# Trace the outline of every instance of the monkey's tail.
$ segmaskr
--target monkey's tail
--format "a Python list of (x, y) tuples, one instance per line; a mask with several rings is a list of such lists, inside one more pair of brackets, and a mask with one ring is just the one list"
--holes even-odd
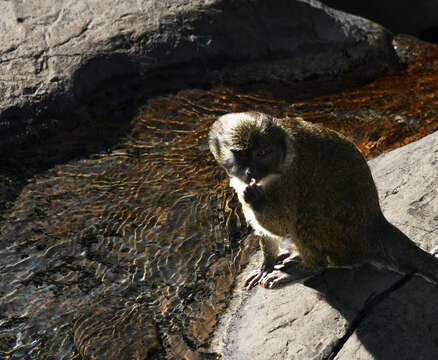
[(410, 273), (416, 273), (432, 283), (438, 284), (438, 259), (433, 256), (419, 247), (402, 232), (396, 227), (387, 221), (387, 223), (381, 236), (383, 236), (382, 240), (385, 254), (390, 260), (390, 267), (397, 272)]

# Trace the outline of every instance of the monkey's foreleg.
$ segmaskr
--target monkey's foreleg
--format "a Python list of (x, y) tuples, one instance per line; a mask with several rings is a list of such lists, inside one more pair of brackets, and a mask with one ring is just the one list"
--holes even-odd
[(279, 245), (277, 240), (273, 239), (264, 236), (260, 236), (259, 241), (260, 246), (263, 256), (263, 262), (261, 266), (258, 270), (253, 271), (245, 281), (244, 286), (248, 291), (254, 287), (259, 284), (261, 280), (274, 270), (274, 267), (277, 262), (277, 258), (279, 251)]

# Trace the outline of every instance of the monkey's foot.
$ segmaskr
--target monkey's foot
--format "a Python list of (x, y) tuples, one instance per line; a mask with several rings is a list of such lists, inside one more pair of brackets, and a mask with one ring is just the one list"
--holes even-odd
[(301, 264), (301, 260), (299, 260), (294, 263), (292, 261), (285, 265), (277, 265), (273, 268), (261, 267), (261, 268), (250, 273), (249, 277), (245, 280), (244, 286), (248, 291), (250, 290), (259, 284), (266, 288), (271, 289), (286, 283), (300, 281), (304, 280), (316, 274), (315, 272), (308, 271), (304, 270), (297, 266)]
[(282, 249), (281, 249), (276, 259), (276, 264), (279, 265), (285, 265), (290, 262), (297, 262), (301, 261), (301, 258), (297, 252), (292, 249), (294, 248), (284, 248)]
[(301, 274), (303, 273), (296, 274), (292, 274), (285, 272), (281, 270), (274, 270), (262, 278), (259, 282), (264, 288), (271, 289), (275, 288), (287, 283), (291, 283), (305, 280), (310, 277), (316, 274), (311, 273)]
[(259, 269), (251, 273), (247, 280), (245, 281), (244, 285), (248, 291), (259, 284), (266, 288), (271, 289), (287, 283), (297, 282), (301, 282), (321, 272), (324, 269), (316, 270), (311, 270), (303, 268), (301, 258), (296, 255), (283, 259), (283, 264), (274, 266), (274, 268), (263, 266)]
[[(314, 276), (322, 271), (318, 271), (306, 269), (302, 267), (301, 258), (299, 256), (292, 258), (288, 258), (283, 261), (283, 265), (276, 265), (274, 270), (265, 275), (259, 282), (263, 287), (270, 289), (275, 288), (279, 286), (284, 284), (289, 283), (301, 282), (310, 278)], [(284, 261), (289, 260), (286, 262)]]

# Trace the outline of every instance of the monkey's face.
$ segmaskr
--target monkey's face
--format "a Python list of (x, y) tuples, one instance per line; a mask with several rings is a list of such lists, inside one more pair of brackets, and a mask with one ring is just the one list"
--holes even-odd
[(265, 140), (269, 139), (264, 139), (247, 149), (230, 149), (232, 156), (232, 161), (227, 162), (225, 168), (230, 177), (236, 177), (248, 184), (251, 182), (258, 182), (269, 175), (279, 173), (281, 163), (284, 157), (281, 145), (277, 144)]
[(222, 117), (214, 124), (210, 133), (210, 148), (217, 161), (222, 165), (231, 178), (237, 178), (247, 184), (251, 183), (257, 183), (267, 176), (280, 173), (281, 166), (284, 160), (286, 148), (285, 141), (285, 134), (281, 128), (268, 116), (260, 113), (241, 113), (239, 114), (229, 114)]

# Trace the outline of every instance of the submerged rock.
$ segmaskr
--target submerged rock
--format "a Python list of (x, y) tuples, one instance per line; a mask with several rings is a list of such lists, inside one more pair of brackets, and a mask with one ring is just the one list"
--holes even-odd
[[(274, 291), (258, 287), (249, 292), (243, 289), (243, 279), (260, 260), (258, 256), (251, 260), (250, 266), (239, 277), (231, 305), (222, 319), (222, 323), (215, 335), (215, 348), (226, 360), (261, 359), (390, 359), (394, 358), (413, 359), (432, 359), (438, 357), (438, 311), (433, 299), (438, 297), (438, 287), (417, 276), (410, 277), (366, 267), (354, 270), (331, 269), (303, 284), (289, 285)], [(370, 161), (370, 166), (376, 181), (384, 214), (423, 248), (428, 251), (438, 244), (438, 141), (438, 131), (423, 139)]]

